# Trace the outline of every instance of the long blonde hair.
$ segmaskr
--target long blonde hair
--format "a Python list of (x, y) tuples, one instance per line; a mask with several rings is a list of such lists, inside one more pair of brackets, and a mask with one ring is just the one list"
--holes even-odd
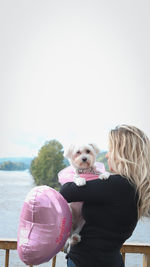
[(138, 214), (139, 218), (143, 216), (150, 216), (150, 141), (143, 131), (133, 126), (123, 125), (115, 127), (115, 129), (110, 131), (109, 136), (109, 158), (111, 162), (111, 166), (114, 171), (115, 172), (125, 177), (136, 186), (136, 191), (137, 189), (139, 198), (138, 203)]

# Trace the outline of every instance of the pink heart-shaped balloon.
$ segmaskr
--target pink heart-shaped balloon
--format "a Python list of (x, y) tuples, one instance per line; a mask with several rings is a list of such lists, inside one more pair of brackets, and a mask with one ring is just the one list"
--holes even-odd
[(18, 233), (18, 237), (17, 248), (20, 259), (27, 265), (36, 265), (41, 264), (48, 261), (60, 251), (63, 247), (71, 231), (72, 219), (71, 213), (68, 205), (66, 201), (59, 192), (47, 186), (37, 186), (30, 191), (27, 196), (23, 205), (20, 217)]

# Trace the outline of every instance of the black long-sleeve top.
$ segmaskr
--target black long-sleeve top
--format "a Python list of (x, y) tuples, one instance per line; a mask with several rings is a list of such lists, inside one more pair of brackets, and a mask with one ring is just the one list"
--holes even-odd
[(137, 223), (138, 218), (137, 209), (137, 203), (138, 197), (135, 188), (126, 178), (119, 175), (111, 175), (107, 180), (95, 179), (97, 180), (88, 181), (85, 186), (78, 186), (74, 183), (67, 183), (62, 186), (60, 192), (67, 201), (68, 202), (75, 202), (82, 201), (84, 202), (82, 210), (82, 214), (86, 222), (80, 233), (82, 241), (72, 247), (69, 253), (69, 257), (74, 261), (77, 266), (81, 267), (85, 266), (87, 267), (100, 266), (98, 263), (103, 254), (111, 255), (114, 251), (119, 251), (122, 245), (131, 235)]

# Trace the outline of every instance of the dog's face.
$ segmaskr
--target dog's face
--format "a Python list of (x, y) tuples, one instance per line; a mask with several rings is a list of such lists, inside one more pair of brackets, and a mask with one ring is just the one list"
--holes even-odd
[(79, 146), (75, 145), (71, 145), (67, 151), (66, 150), (65, 157), (66, 157), (70, 160), (71, 164), (77, 169), (81, 168), (82, 169), (89, 168), (93, 166), (95, 162), (97, 154), (99, 153), (99, 151), (98, 147), (94, 144), (86, 144), (88, 145), (83, 145)]

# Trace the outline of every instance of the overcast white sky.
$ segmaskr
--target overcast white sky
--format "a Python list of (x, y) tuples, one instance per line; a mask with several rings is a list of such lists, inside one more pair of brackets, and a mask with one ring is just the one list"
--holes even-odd
[(89, 0), (5, 0), (0, 0), (0, 76), (0, 120), (1, 124), (0, 139), (0, 157), (15, 156), (35, 156), (40, 147), (47, 141), (55, 138), (64, 145), (84, 140), (92, 141), (98, 144), (101, 149), (107, 149), (107, 138), (109, 130), (119, 124), (123, 123), (132, 124), (144, 130), (150, 138), (150, 24), (150, 0), (144, 0)]

